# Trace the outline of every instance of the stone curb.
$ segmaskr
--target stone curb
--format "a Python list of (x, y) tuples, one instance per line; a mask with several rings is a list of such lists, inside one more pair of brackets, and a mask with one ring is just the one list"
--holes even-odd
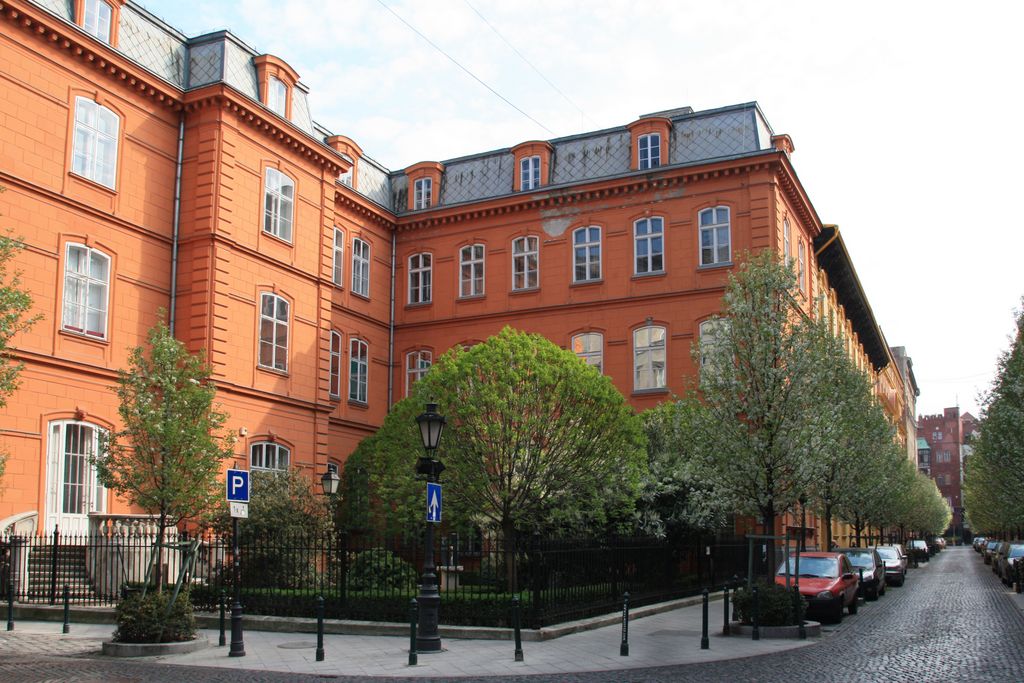
[[(799, 626), (760, 626), (758, 635), (763, 639), (799, 639)], [(730, 634), (750, 637), (754, 627), (738, 622), (730, 622)], [(821, 626), (819, 622), (805, 620), (805, 631), (808, 638), (821, 636)]]
[(208, 648), (209, 644), (207, 636), (200, 634), (195, 640), (181, 642), (157, 643), (123, 643), (105, 640), (102, 644), (102, 651), (103, 655), (115, 657), (139, 657), (169, 655), (185, 654)]

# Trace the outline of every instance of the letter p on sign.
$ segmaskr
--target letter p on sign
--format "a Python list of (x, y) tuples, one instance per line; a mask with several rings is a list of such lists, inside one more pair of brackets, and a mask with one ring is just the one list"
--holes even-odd
[(228, 469), (227, 473), (226, 484), (226, 499), (230, 502), (249, 502), (249, 472), (245, 470)]

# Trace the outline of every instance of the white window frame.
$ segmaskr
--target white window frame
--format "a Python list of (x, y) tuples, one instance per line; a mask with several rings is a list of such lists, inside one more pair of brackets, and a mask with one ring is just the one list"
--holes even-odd
[(408, 256), (408, 304), (426, 304), (432, 302), (432, 254), (428, 252), (423, 252)]
[[(600, 226), (591, 225), (575, 229), (572, 234), (573, 270), (573, 283), (601, 281), (601, 258), (601, 234), (602, 230)], [(584, 278), (578, 277), (580, 268), (584, 269)], [(583, 235), (583, 241), (579, 241), (579, 235)]]
[(598, 372), (603, 374), (603, 334), (598, 332), (584, 332), (573, 336), (571, 339), (571, 349), (575, 355), (581, 359), (589, 366), (596, 368)]
[(333, 251), (332, 274), (332, 280), (333, 284), (339, 287), (343, 287), (344, 246), (345, 240), (345, 234), (343, 230), (335, 227), (333, 235)]
[(289, 243), (292, 243), (295, 190), (294, 180), (286, 174), (273, 167), (267, 167), (265, 172), (264, 187), (264, 212), (263, 231)]
[(638, 137), (638, 169), (641, 170), (653, 169), (661, 166), (661, 156), (660, 133), (649, 133)]
[(413, 384), (421, 379), (428, 372), (432, 365), (432, 354), (430, 350), (421, 349), (410, 352), (406, 354), (406, 377), (405, 396), (409, 396), (412, 390)]
[[(66, 244), (64, 266), (64, 285), (62, 307), (62, 329), (91, 338), (107, 340), (109, 324), (108, 318), (112, 259), (105, 253), (82, 244), (70, 242)], [(75, 270), (71, 268), (73, 251), (81, 255), (77, 260), (83, 269)], [(102, 264), (104, 273), (98, 275), (94, 270), (94, 265)], [(96, 326), (90, 324), (90, 316), (100, 323)]]
[(513, 291), (533, 290), (539, 288), (539, 237), (531, 235), (527, 235), (512, 240), (512, 287)]
[[(647, 325), (633, 330), (633, 383), (634, 391), (656, 391), (665, 389), (667, 385), (667, 330), (664, 326), (656, 325)], [(661, 370), (659, 375), (657, 366), (659, 351), (661, 358)], [(646, 334), (647, 338), (646, 344), (642, 344), (641, 336)], [(660, 334), (660, 345), (654, 337)]]
[[(108, 491), (100, 481), (92, 458), (99, 454), (99, 438), (104, 431), (100, 426), (89, 422), (72, 420), (59, 420), (48, 423), (49, 445), (49, 460), (47, 466), (48, 497), (47, 502), (47, 521), (59, 524), (65, 516), (85, 516), (92, 512), (103, 513), (107, 510)], [(78, 452), (71, 452), (71, 457), (81, 458), (77, 467), (68, 462), (68, 429), (78, 430)], [(67, 507), (80, 508), (76, 511)], [(68, 529), (62, 523), (61, 529)]]
[(798, 262), (797, 275), (800, 291), (805, 294), (807, 293), (806, 272), (806, 244), (801, 236), (798, 240), (798, 250), (797, 254)]
[(370, 292), (370, 266), (371, 262), (370, 257), (371, 251), (369, 242), (359, 238), (354, 238), (352, 246), (352, 264), (351, 285), (353, 293), (368, 297)]
[(792, 263), (791, 244), (791, 225), (788, 219), (784, 219), (783, 230), (783, 243), (784, 263), (787, 267)]
[(722, 336), (728, 323), (727, 319), (719, 317), (714, 317), (701, 322), (698, 329), (698, 346), (700, 373), (703, 374), (711, 369), (709, 354), (704, 351), (704, 349), (710, 349), (717, 345), (722, 343)]
[[(700, 262), (700, 266), (711, 266), (727, 264), (731, 263), (731, 209), (727, 206), (720, 205), (701, 210), (698, 214)], [(722, 211), (725, 212), (725, 221), (720, 221)], [(705, 251), (710, 249), (710, 259), (706, 258)], [(726, 253), (723, 259), (720, 252), (724, 248)], [(725, 240), (720, 239), (724, 229)], [(710, 217), (709, 221), (705, 224), (705, 216)]]
[(368, 342), (358, 338), (351, 338), (349, 345), (350, 349), (349, 358), (349, 383), (348, 400), (366, 404), (368, 392)]
[(528, 191), (536, 189), (540, 187), (540, 178), (541, 160), (539, 155), (523, 157), (520, 161), (520, 182), (522, 191)]
[(86, 97), (76, 96), (75, 101), (75, 113), (71, 172), (113, 190), (116, 186), (120, 117), (116, 112)]
[(83, 13), (82, 28), (88, 33), (104, 43), (110, 44), (111, 40), (113, 12), (112, 6), (102, 0), (84, 0), (83, 7)]
[[(257, 365), (262, 368), (282, 372), (288, 372), (288, 358), (290, 327), (290, 303), (286, 299), (271, 292), (261, 292), (260, 297), (259, 318), (257, 334), (258, 344)], [(263, 348), (270, 348), (270, 364), (263, 363)], [(264, 337), (264, 329), (265, 325), (270, 325), (270, 336)], [(265, 312), (268, 302), (272, 309), (270, 313)]]
[[(260, 441), (251, 444), (249, 449), (250, 471), (287, 472), (290, 465), (290, 448), (272, 441)], [(257, 464), (257, 453), (259, 453), (259, 464)]]
[(329, 361), (329, 396), (336, 398), (340, 397), (342, 370), (342, 353), (343, 337), (339, 332), (331, 330), (330, 338)]
[(267, 90), (267, 105), (270, 110), (284, 118), (287, 112), (287, 107), (288, 87), (285, 82), (271, 74), (268, 79)]
[(485, 264), (486, 250), (485, 245), (477, 243), (461, 247), (460, 252), (460, 270), (460, 298), (483, 296), (485, 292)]
[(427, 177), (418, 179), (414, 183), (414, 202), (413, 206), (414, 210), (429, 209), (432, 204), (432, 178)]
[[(660, 274), (665, 272), (664, 235), (664, 218), (657, 216), (652, 216), (640, 219), (634, 222), (634, 275)], [(646, 259), (646, 267), (641, 269), (641, 259)], [(660, 260), (660, 267), (654, 268), (655, 259)], [(640, 234), (641, 226), (644, 226), (645, 232)], [(641, 249), (646, 251), (645, 255), (641, 255)]]

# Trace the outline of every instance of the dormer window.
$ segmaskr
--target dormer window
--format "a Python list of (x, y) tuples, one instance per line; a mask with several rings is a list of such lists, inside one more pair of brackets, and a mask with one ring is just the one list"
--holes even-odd
[(641, 135), (638, 140), (638, 166), (640, 170), (655, 168), (661, 166), (661, 136), (658, 134)]
[(84, 0), (82, 26), (85, 31), (99, 40), (107, 44), (111, 44), (112, 10), (111, 6), (102, 0)]
[(521, 183), (521, 188), (523, 191), (534, 190), (540, 186), (540, 156), (530, 156), (522, 159), (520, 163)]
[(417, 210), (430, 208), (431, 204), (432, 190), (432, 178), (422, 178), (415, 181), (414, 186), (414, 203), (413, 208)]
[(282, 117), (286, 117), (287, 105), (287, 88), (286, 84), (275, 76), (271, 75), (268, 80), (267, 99), (267, 107)]
[(627, 126), (632, 140), (632, 148), (630, 154), (630, 169), (635, 170), (648, 170), (657, 168), (669, 162), (670, 151), (667, 143), (670, 139), (672, 123), (667, 117), (649, 116), (638, 120)]

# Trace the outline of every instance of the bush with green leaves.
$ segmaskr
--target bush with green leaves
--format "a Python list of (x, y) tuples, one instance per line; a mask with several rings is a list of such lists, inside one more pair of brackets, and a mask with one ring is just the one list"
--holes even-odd
[(357, 554), (348, 569), (348, 585), (352, 590), (361, 591), (399, 592), (413, 589), (417, 583), (418, 575), (412, 565), (391, 552), (382, 548), (372, 548)]
[(159, 592), (150, 591), (144, 597), (141, 592), (131, 594), (119, 603), (116, 609), (116, 620), (117, 628), (114, 634), (114, 641), (126, 643), (156, 643), (189, 641), (195, 638), (197, 629), (193, 613), (193, 608), (188, 592), (184, 591), (179, 594), (166, 618), (165, 614), (172, 595), (170, 591)]
[[(757, 581), (753, 584), (758, 588), (758, 608), (759, 626), (775, 626), (794, 625), (804, 618), (806, 607), (805, 600), (797, 598), (795, 589), (763, 581)], [(733, 599), (739, 620), (745, 624), (751, 624), (753, 617), (753, 593), (744, 587), (734, 593)], [(798, 612), (794, 616), (794, 609)]]

